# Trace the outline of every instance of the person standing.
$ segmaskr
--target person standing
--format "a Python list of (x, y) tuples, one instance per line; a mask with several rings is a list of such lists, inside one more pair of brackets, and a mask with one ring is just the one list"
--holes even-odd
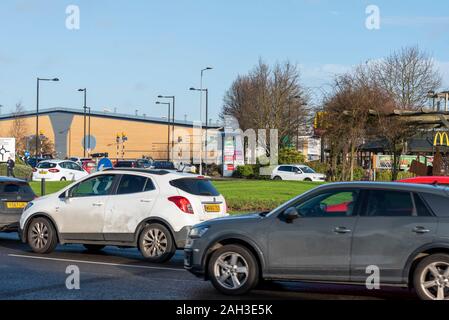
[(8, 156), (7, 165), (7, 176), (10, 177), (14, 177), (15, 179), (14, 170), (15, 164), (14, 160), (13, 160), (9, 157)]

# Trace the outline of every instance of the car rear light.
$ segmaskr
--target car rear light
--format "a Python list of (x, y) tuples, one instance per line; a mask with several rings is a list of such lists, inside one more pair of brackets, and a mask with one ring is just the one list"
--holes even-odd
[(172, 202), (182, 211), (188, 214), (194, 214), (194, 211), (192, 206), (190, 202), (187, 198), (180, 196), (172, 196), (174, 197), (169, 197), (168, 200)]
[(51, 173), (58, 173), (61, 171), (58, 169), (49, 169), (48, 171)]

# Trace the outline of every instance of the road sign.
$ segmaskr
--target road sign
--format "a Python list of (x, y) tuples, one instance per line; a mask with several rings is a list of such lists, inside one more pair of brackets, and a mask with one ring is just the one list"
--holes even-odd
[(15, 138), (0, 138), (0, 162), (5, 162), (10, 158), (14, 160), (15, 160)]

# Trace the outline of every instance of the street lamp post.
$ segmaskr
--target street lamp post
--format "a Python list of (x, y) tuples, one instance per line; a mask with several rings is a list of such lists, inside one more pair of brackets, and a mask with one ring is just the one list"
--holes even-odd
[(83, 156), (86, 157), (86, 122), (87, 104), (87, 88), (83, 88), (85, 89), (78, 89), (79, 92), (83, 92), (84, 96), (84, 100), (83, 111), (84, 109), (83, 122), (84, 127), (83, 136)]
[[(206, 174), (207, 174), (208, 148), (208, 130), (209, 122), (208, 118), (209, 114), (208, 108), (209, 96), (209, 91), (207, 88), (203, 88), (199, 89), (193, 87), (189, 89), (192, 91), (200, 91), (201, 93), (204, 92), (206, 93), (206, 106), (205, 110), (206, 116), (206, 127), (205, 132), (206, 130), (205, 147), (205, 168)], [(200, 175), (202, 174), (202, 170), (200, 170)], [(202, 137), (202, 131), (201, 133), (201, 139)], [(202, 145), (202, 140), (201, 142), (201, 147)], [(200, 152), (202, 155), (202, 150)], [(202, 166), (199, 167), (202, 169)]]
[(163, 99), (172, 99), (172, 126), (171, 145), (171, 156), (173, 162), (174, 160), (174, 152), (175, 134), (175, 111), (176, 97), (174, 96), (167, 96), (159, 95), (158, 98)]
[(156, 104), (161, 105), (167, 105), (168, 109), (167, 126), (168, 131), (167, 129), (168, 134), (167, 139), (167, 161), (170, 161), (170, 121), (171, 113), (170, 115), (171, 106), (170, 106), (171, 104), (167, 102), (163, 102), (157, 101)]
[(91, 151), (91, 107), (88, 107), (88, 149), (90, 153)]
[(39, 78), (38, 76), (37, 81), (37, 86), (36, 105), (36, 129), (35, 144), (35, 148), (36, 148), (35, 152), (36, 162), (38, 157), (39, 151), (39, 101), (40, 85), (40, 81), (50, 81), (57, 82), (60, 80), (57, 78), (50, 79), (44, 78)]
[[(205, 71), (211, 70), (214, 68), (210, 67), (207, 67), (201, 70), (200, 88), (201, 89), (197, 91), (200, 91), (200, 120), (201, 124), (200, 129), (201, 135), (200, 154), (200, 175), (202, 175), (203, 174), (202, 159), (203, 146), (202, 139), (203, 138), (202, 133), (203, 120), (202, 99), (203, 98), (202, 94), (204, 90), (203, 89), (203, 76)], [(207, 137), (206, 135), (206, 139), (207, 141)]]

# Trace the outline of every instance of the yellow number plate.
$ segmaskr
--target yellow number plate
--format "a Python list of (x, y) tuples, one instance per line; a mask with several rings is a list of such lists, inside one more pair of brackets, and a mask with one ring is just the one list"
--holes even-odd
[(10, 209), (22, 209), (26, 207), (27, 203), (25, 202), (7, 202), (6, 205), (7, 208)]
[(40, 174), (44, 175), (47, 174), (47, 171), (39, 171), (39, 175)]
[(220, 212), (220, 205), (216, 204), (206, 204), (205, 206), (204, 204), (205, 211), (208, 212), (212, 212), (217, 213), (215, 212)]

